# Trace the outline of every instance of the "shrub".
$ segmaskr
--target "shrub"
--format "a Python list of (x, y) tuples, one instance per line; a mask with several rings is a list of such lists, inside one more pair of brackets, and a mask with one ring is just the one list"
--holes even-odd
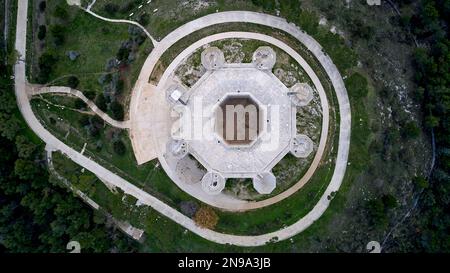
[(64, 26), (60, 25), (53, 25), (51, 26), (50, 27), (50, 31), (53, 37), (54, 42), (56, 46), (60, 46), (64, 44), (65, 40), (65, 37), (66, 29)]
[(392, 195), (391, 194), (387, 194), (382, 197), (382, 201), (386, 209), (389, 209), (397, 207), (398, 203), (396, 198)]
[(125, 85), (123, 80), (121, 79), (119, 79), (117, 83), (116, 90), (116, 95), (118, 95), (122, 94), (124, 89), (124, 85)]
[(358, 73), (354, 73), (346, 79), (345, 82), (349, 95), (354, 98), (359, 99), (364, 97), (367, 96), (368, 90), (368, 83), (366, 78), (360, 74)]
[(79, 79), (75, 76), (70, 76), (67, 81), (68, 86), (72, 88), (73, 89), (77, 88), (79, 84)]
[(93, 91), (84, 91), (83, 93), (87, 99), (88, 98), (90, 100), (94, 100), (96, 96), (96, 93)]
[(90, 124), (89, 117), (87, 115), (83, 115), (79, 118), (78, 122), (80, 125), (80, 126), (84, 127), (89, 125)]
[(113, 143), (113, 149), (116, 154), (120, 156), (123, 156), (125, 154), (126, 150), (126, 148), (123, 142), (119, 140), (118, 140)]
[(416, 123), (412, 121), (407, 123), (402, 127), (402, 136), (405, 138), (409, 138), (414, 139), (418, 137), (420, 133), (420, 129), (416, 124)]
[(416, 176), (413, 181), (414, 181), (415, 185), (419, 188), (421, 189), (425, 189), (429, 187), (429, 184), (426, 178), (422, 176)]
[(113, 15), (118, 12), (119, 8), (119, 6), (117, 4), (109, 3), (104, 6), (104, 10), (107, 14), (112, 15)]
[(199, 226), (204, 228), (213, 229), (215, 228), (219, 219), (217, 215), (211, 207), (201, 207), (195, 214), (194, 219), (195, 223)]
[(58, 59), (52, 52), (47, 51), (42, 54), (39, 58), (38, 62), (39, 70), (38, 79), (37, 79), (39, 83), (46, 83), (50, 77), (50, 75), (52, 71), (53, 66), (54, 66)]
[(198, 205), (196, 202), (192, 201), (182, 201), (180, 204), (180, 206), (181, 212), (189, 217), (193, 217), (196, 213), (198, 209)]
[(381, 226), (382, 227), (387, 225), (387, 218), (385, 210), (385, 206), (382, 200), (380, 199), (374, 199), (367, 202), (367, 208), (370, 219), (369, 219), (372, 224), (379, 227)]
[(77, 109), (85, 109), (86, 103), (85, 105), (84, 101), (78, 98), (77, 98), (74, 103), (74, 107)]
[(64, 4), (60, 5), (62, 4), (56, 6), (53, 14), (54, 16), (59, 18), (62, 19), (67, 19), (69, 15), (68, 11), (66, 9)]
[(103, 94), (100, 94), (96, 96), (95, 103), (98, 108), (104, 112), (106, 112), (107, 108), (106, 100)]
[(45, 39), (46, 35), (46, 26), (44, 25), (40, 25), (38, 28), (38, 32), (37, 36), (39, 40), (41, 40)]
[(119, 102), (115, 101), (114, 101), (110, 104), (110, 108), (112, 113), (112, 117), (117, 120), (123, 120), (124, 116), (124, 111), (123, 107)]
[(39, 8), (40, 12), (44, 12), (46, 9), (46, 5), (47, 7), (46, 2), (47, 1), (41, 1), (39, 4)]
[(116, 56), (119, 61), (123, 62), (127, 61), (130, 53), (130, 50), (127, 48), (122, 46), (119, 50), (117, 54), (117, 56)]

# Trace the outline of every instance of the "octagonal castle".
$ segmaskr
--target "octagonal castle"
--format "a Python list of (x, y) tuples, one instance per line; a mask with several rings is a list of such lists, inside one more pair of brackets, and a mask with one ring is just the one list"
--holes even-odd
[(201, 179), (202, 189), (209, 194), (219, 194), (225, 187), (227, 178), (252, 178), (254, 189), (261, 194), (270, 194), (276, 188), (276, 179), (271, 170), (288, 152), (298, 158), (308, 157), (313, 150), (313, 142), (307, 135), (297, 134), (296, 121), (297, 107), (306, 106), (313, 99), (313, 90), (307, 83), (299, 83), (288, 89), (271, 71), (276, 61), (276, 54), (272, 48), (264, 46), (254, 51), (252, 63), (226, 63), (223, 52), (215, 47), (209, 47), (201, 53), (201, 61), (207, 72), (189, 89), (180, 84), (172, 84), (166, 91), (166, 98), (172, 108), (179, 116), (177, 127), (172, 130), (172, 137), (167, 146), (167, 154), (179, 161), (190, 154), (207, 170)]

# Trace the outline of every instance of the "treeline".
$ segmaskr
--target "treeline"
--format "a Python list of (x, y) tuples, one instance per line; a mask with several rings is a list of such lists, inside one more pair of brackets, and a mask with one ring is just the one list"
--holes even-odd
[(417, 38), (421, 46), (416, 50), (414, 59), (416, 68), (417, 98), (422, 102), (424, 117), (424, 125), (435, 142), (435, 165), (428, 181), (420, 178), (416, 181), (419, 187), (424, 188), (423, 197), (420, 203), (420, 210), (418, 218), (419, 223), (417, 228), (419, 236), (415, 236), (415, 246), (417, 250), (429, 252), (450, 252), (450, 246), (450, 111), (450, 44), (448, 31), (450, 14), (450, 0), (421, 0), (418, 14), (403, 19), (410, 27), (412, 32)]
[(96, 213), (65, 188), (61, 187), (47, 172), (43, 145), (27, 127), (21, 116), (16, 104), (14, 93), (14, 83), (12, 79), (12, 65), (5, 65), (3, 60), (7, 57), (0, 53), (1, 64), (0, 87), (0, 229), (0, 252), (67, 252), (66, 246), (69, 241), (76, 240), (81, 242), (81, 252), (129, 252), (135, 250), (135, 243), (123, 234), (111, 227), (105, 225), (105, 220), (103, 215)]

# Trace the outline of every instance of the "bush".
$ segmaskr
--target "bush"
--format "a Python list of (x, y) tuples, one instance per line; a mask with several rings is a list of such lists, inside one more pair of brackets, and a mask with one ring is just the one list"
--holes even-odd
[(382, 197), (382, 201), (386, 209), (391, 209), (397, 207), (398, 203), (397, 199), (392, 195), (391, 194), (387, 194)]
[(128, 59), (130, 52), (131, 51), (127, 48), (122, 46), (119, 50), (116, 57), (117, 57), (118, 60), (122, 62), (126, 62)]
[(416, 176), (413, 181), (414, 181), (414, 184), (420, 189), (425, 189), (429, 187), (429, 184), (426, 178), (422, 176)]
[(40, 25), (38, 28), (38, 32), (37, 36), (39, 40), (41, 40), (45, 39), (46, 35), (46, 26), (44, 25)]
[(123, 120), (124, 116), (124, 110), (122, 105), (116, 101), (114, 101), (110, 104), (110, 108), (112, 113), (112, 117), (117, 120)]
[(385, 210), (385, 206), (382, 200), (380, 199), (374, 199), (367, 202), (367, 208), (370, 219), (369, 219), (372, 224), (379, 227), (381, 226), (382, 227), (386, 226), (388, 221)]
[(103, 94), (100, 94), (96, 96), (95, 103), (98, 108), (104, 112), (108, 111), (107, 110), (107, 107), (106, 100)]
[(275, 0), (252, 0), (252, 2), (254, 5), (262, 7), (265, 11), (274, 11), (276, 4), (275, 5)]
[(125, 154), (126, 150), (126, 148), (123, 142), (119, 140), (113, 143), (113, 149), (116, 154), (120, 156), (123, 156)]
[(96, 115), (95, 115), (91, 117), (90, 120), (91, 127), (93, 127), (99, 129), (103, 128), (104, 124), (104, 120), (98, 116)]
[(93, 91), (84, 91), (83, 93), (85, 97), (89, 99), (90, 100), (94, 100), (96, 96), (96, 93)]
[(76, 89), (78, 87), (79, 83), (79, 79), (75, 76), (70, 76), (67, 81), (68, 86), (72, 88), (72, 89)]
[(405, 139), (406, 138), (414, 139), (418, 137), (420, 133), (420, 129), (416, 124), (416, 123), (412, 121), (407, 123), (402, 127), (402, 135)]
[(89, 117), (87, 115), (83, 115), (79, 118), (78, 122), (80, 125), (80, 126), (84, 127), (89, 125), (90, 124)]
[(211, 207), (201, 207), (196, 213), (194, 217), (194, 220), (197, 225), (201, 227), (210, 229), (214, 229), (219, 219), (217, 215)]
[(180, 208), (182, 213), (189, 217), (193, 217), (196, 213), (198, 209), (198, 205), (196, 202), (192, 201), (182, 201), (180, 204)]
[(85, 109), (86, 105), (83, 100), (79, 99), (80, 98), (77, 98), (74, 103), (74, 107), (77, 109)]
[(104, 11), (109, 15), (113, 15), (118, 12), (119, 8), (120, 7), (116, 4), (109, 3), (104, 6)]
[(122, 94), (124, 89), (124, 85), (125, 85), (123, 80), (121, 79), (119, 79), (117, 83), (116, 90), (116, 95), (118, 95)]
[(60, 25), (53, 25), (51, 26), (50, 27), (50, 31), (53, 37), (54, 42), (56, 46), (60, 46), (64, 44), (65, 40), (65, 37), (66, 29), (64, 26)]
[(148, 24), (150, 19), (150, 17), (147, 13), (143, 13), (142, 16), (141, 14), (138, 20), (139, 23), (144, 26)]
[(360, 74), (356, 72), (357, 73), (354, 73), (345, 80), (346, 87), (348, 92), (351, 97), (358, 99), (366, 97), (368, 93), (368, 82), (366, 78)]
[(50, 77), (50, 75), (52, 71), (53, 66), (55, 65), (58, 60), (58, 58), (51, 52), (47, 51), (42, 54), (39, 58), (38, 62), (39, 70), (38, 79), (37, 79), (39, 83), (43, 84), (47, 82)]
[(39, 4), (39, 8), (40, 12), (44, 12), (46, 9), (46, 5), (47, 7), (46, 2), (47, 1), (41, 1)]
[(65, 7), (67, 6), (65, 4), (59, 5), (57, 5), (55, 9), (53, 14), (54, 16), (64, 20), (68, 18), (69, 16), (69, 14)]

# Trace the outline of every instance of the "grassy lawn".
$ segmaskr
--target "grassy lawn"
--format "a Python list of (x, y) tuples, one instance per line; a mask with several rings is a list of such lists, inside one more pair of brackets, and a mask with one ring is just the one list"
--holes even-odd
[[(120, 64), (117, 68), (107, 64), (114, 60), (119, 50), (125, 43), (135, 39), (137, 34), (131, 31), (130, 25), (109, 23), (96, 18), (76, 7), (54, 1), (47, 1), (47, 8), (45, 14), (45, 23), (47, 27), (47, 33), (44, 43), (45, 47), (37, 52), (30, 51), (32, 60), (30, 67), (34, 67), (31, 79), (34, 83), (38, 76), (37, 65), (40, 55), (45, 52), (51, 53), (57, 60), (49, 75), (49, 85), (67, 85), (67, 77), (74, 75), (80, 80), (77, 89), (84, 91), (93, 91), (97, 93), (108, 91), (108, 82), (102, 82), (102, 78), (107, 74), (118, 77), (124, 81), (124, 87), (119, 99), (126, 107), (129, 102), (130, 92), (137, 78), (143, 63), (146, 57), (153, 47), (149, 39), (145, 39), (142, 44), (132, 50), (133, 58), (127, 65)], [(52, 29), (56, 26), (63, 26), (64, 42), (56, 45)], [(66, 19), (55, 15), (57, 8), (62, 8), (67, 15)], [(80, 55), (74, 60), (70, 60), (68, 54), (72, 50)]]
[[(221, 0), (213, 2), (211, 1), (192, 1), (170, 0), (154, 0), (150, 3), (146, 4), (147, 1), (121, 0), (97, 0), (93, 7), (93, 11), (106, 17), (113, 18), (134, 20), (140, 22), (157, 40), (161, 40), (169, 33), (178, 27), (190, 21), (208, 14), (214, 13), (218, 11), (243, 10), (258, 11), (262, 12), (261, 8), (254, 6), (251, 1), (245, 0), (241, 0), (229, 1)], [(108, 4), (113, 4), (117, 6), (117, 11), (109, 13), (105, 7)], [(137, 8), (142, 4), (142, 8)]]
[[(92, 117), (92, 115), (81, 113), (73, 110), (68, 107), (75, 99), (65, 97), (50, 95), (46, 94), (45, 100), (38, 98), (32, 99), (32, 106), (35, 113), (43, 125), (53, 134), (65, 143), (76, 150), (81, 151), (85, 143), (87, 143), (86, 149), (84, 154), (130, 182), (154, 195), (174, 207), (178, 207), (180, 201), (192, 199), (188, 195), (179, 189), (170, 179), (161, 168), (156, 166), (157, 162), (156, 160), (146, 163), (142, 165), (138, 165), (134, 156), (127, 131), (115, 128), (105, 124), (97, 138), (91, 136), (86, 128), (82, 127), (79, 123), (79, 119), (83, 116)], [(125, 155), (118, 155), (114, 150), (113, 141), (120, 140), (125, 144), (126, 150)]]

